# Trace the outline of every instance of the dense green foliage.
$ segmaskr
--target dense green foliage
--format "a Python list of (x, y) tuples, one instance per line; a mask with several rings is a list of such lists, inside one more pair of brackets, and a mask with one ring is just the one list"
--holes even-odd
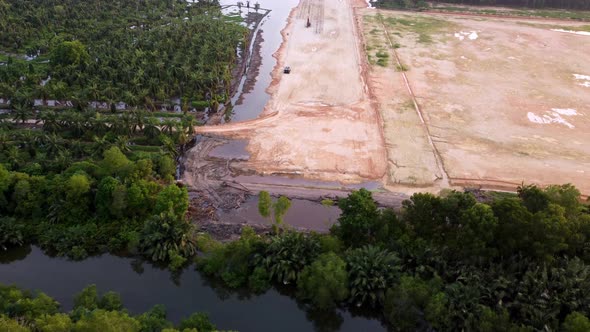
[[(0, 96), (19, 100), (46, 99), (69, 100), (84, 106), (88, 101), (116, 102), (153, 107), (156, 101), (160, 102), (175, 98), (181, 98), (186, 109), (194, 101), (210, 100), (217, 102), (227, 98), (231, 76), (231, 68), (236, 59), (236, 46), (244, 42), (247, 30), (232, 20), (222, 15), (218, 4), (213, 1), (203, 1), (193, 4), (183, 1), (130, 0), (114, 1), (89, 0), (84, 1), (0, 0), (0, 60), (4, 65), (0, 67)], [(31, 61), (25, 61), (24, 55), (37, 57)]]
[[(0, 247), (14, 246), (27, 242), (37, 242), (44, 248), (78, 259), (84, 258), (88, 255), (105, 251), (127, 251), (144, 253), (154, 260), (170, 261), (174, 258), (192, 256), (194, 249), (190, 226), (184, 217), (188, 208), (188, 198), (186, 188), (180, 188), (175, 185), (166, 185), (166, 181), (172, 174), (158, 174), (153, 165), (159, 160), (148, 158), (131, 161), (115, 146), (103, 152), (103, 159), (75, 162), (59, 174), (33, 175), (16, 171), (8, 171), (0, 163), (0, 214), (12, 217), (2, 217)], [(156, 158), (168, 158), (163, 155)]]
[(301, 273), (298, 285), (301, 297), (310, 301), (316, 306), (321, 309), (329, 309), (335, 307), (338, 303), (347, 299), (349, 294), (348, 287), (348, 277), (346, 269), (346, 262), (334, 253), (330, 252), (319, 256), (312, 264), (305, 267)]
[(453, 191), (440, 196), (417, 194), (405, 201), (400, 216), (387, 209), (379, 209), (367, 190), (359, 190), (338, 201), (342, 213), (331, 235), (306, 234), (287, 231), (267, 238), (258, 236), (248, 229), (240, 240), (228, 244), (208, 245), (209, 251), (199, 261), (199, 267), (208, 274), (219, 277), (232, 288), (247, 287), (261, 291), (267, 288), (269, 281), (280, 287), (296, 286), (298, 298), (314, 310), (329, 312), (342, 305), (377, 309), (394, 330), (479, 331), (584, 331), (588, 329), (590, 310), (590, 271), (588, 249), (590, 245), (590, 211), (579, 200), (580, 193), (571, 184), (540, 189), (534, 186), (522, 186), (516, 195), (502, 195), (487, 203), (478, 202), (472, 194)]
[(46, 332), (124, 332), (149, 332), (162, 331), (207, 332), (216, 330), (215, 326), (210, 322), (207, 315), (202, 313), (196, 313), (182, 320), (175, 330), (173, 324), (166, 319), (166, 312), (163, 306), (157, 305), (148, 312), (135, 316), (130, 315), (121, 305), (121, 300), (118, 294), (113, 292), (108, 292), (99, 297), (96, 285), (91, 285), (76, 296), (74, 309), (68, 313), (59, 312), (59, 303), (43, 293), (34, 293), (23, 291), (13, 286), (6, 286), (0, 285), (0, 331), (21, 332), (37, 331)]
[[(33, 107), (29, 96), (23, 95), (12, 99), (10, 114), (0, 114), (0, 216), (0, 249), (32, 241), (51, 251), (77, 259), (108, 250), (117, 251), (139, 252), (155, 260), (168, 261), (171, 268), (179, 268), (194, 251), (191, 235), (192, 228), (184, 218), (188, 203), (186, 191), (172, 184), (176, 170), (175, 158), (181, 153), (194, 132), (195, 117), (189, 114), (151, 113), (139, 110), (118, 111), (113, 107), (109, 110), (89, 110), (83, 104), (63, 109), (40, 107)], [(92, 52), (77, 41), (62, 41), (52, 53), (52, 65), (79, 66), (88, 61), (86, 51)], [(74, 24), (80, 31), (91, 28), (66, 15), (73, 22), (59, 24)], [(217, 10), (211, 9), (211, 14), (219, 24), (235, 25), (218, 18)], [(19, 86), (17, 92), (27, 94), (27, 86)], [(35, 8), (41, 11), (50, 3), (44, 2)], [(47, 14), (32, 10), (30, 17)], [(11, 18), (3, 21), (4, 26), (14, 24)], [(30, 6), (30, 2), (19, 2), (16, 6)], [(0, 71), (9, 70), (10, 65), (0, 66)], [(75, 6), (88, 6), (91, 2), (79, 3)], [(69, 86), (67, 91), (76, 92), (76, 87)], [(200, 9), (198, 16), (208, 16)], [(79, 69), (70, 68), (68, 73), (72, 73)], [(35, 71), (35, 65), (31, 64), (30, 69)], [(69, 15), (79, 15), (73, 10)], [(18, 16), (25, 14), (8, 12)], [(158, 14), (156, 8), (150, 13)], [(108, 7), (117, 5), (109, 2)], [(36, 35), (30, 38), (43, 38)]]

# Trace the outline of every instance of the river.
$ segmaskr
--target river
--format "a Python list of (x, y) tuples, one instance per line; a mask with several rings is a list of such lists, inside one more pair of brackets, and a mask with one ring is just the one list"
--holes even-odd
[(154, 304), (162, 304), (166, 306), (169, 319), (176, 322), (196, 311), (207, 312), (212, 322), (221, 330), (260, 331), (385, 331), (379, 320), (355, 316), (345, 310), (339, 310), (334, 314), (310, 314), (291, 297), (273, 289), (262, 295), (240, 294), (212, 285), (192, 266), (186, 269), (178, 276), (173, 276), (170, 271), (155, 266), (147, 262), (127, 257), (119, 257), (107, 254), (77, 262), (57, 257), (50, 257), (37, 247), (31, 246), (9, 250), (0, 254), (0, 282), (4, 284), (14, 284), (25, 289), (41, 290), (61, 303), (63, 310), (70, 310), (73, 305), (73, 296), (89, 284), (96, 284), (100, 292), (113, 291), (120, 293), (124, 304), (133, 315), (149, 310)]

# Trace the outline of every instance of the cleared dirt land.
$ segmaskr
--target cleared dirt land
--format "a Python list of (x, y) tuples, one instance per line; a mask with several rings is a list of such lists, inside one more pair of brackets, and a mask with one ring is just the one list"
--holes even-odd
[[(487, 188), (513, 189), (521, 183), (553, 184), (574, 183), (586, 196), (590, 191), (590, 33), (570, 33), (556, 30), (586, 30), (590, 27), (571, 22), (426, 14), (362, 9), (365, 49), (370, 63), (369, 84), (383, 116), (389, 160), (389, 184), (437, 185), (438, 179), (445, 171), (451, 185), (481, 185)], [(403, 78), (404, 72), (412, 89), (425, 123), (421, 122)], [(396, 61), (394, 49), (400, 58), (401, 66)], [(443, 163), (437, 167), (437, 156)]]
[[(360, 40), (354, 18), (352, 5), (365, 6), (363, 1), (355, 2), (351, 0), (302, 0), (299, 6), (291, 13), (289, 23), (283, 31), (284, 42), (276, 55), (278, 62), (269, 91), (272, 96), (261, 118), (251, 121), (220, 126), (201, 127), (196, 129), (201, 133), (218, 134), (228, 137), (249, 139), (247, 149), (251, 157), (245, 166), (263, 174), (295, 174), (306, 178), (346, 182), (360, 182), (384, 178), (387, 169), (386, 154), (380, 116), (372, 104), (363, 78), (364, 62), (358, 46)], [(282, 74), (282, 68), (287, 65), (292, 68), (291, 74)], [(311, 27), (305, 27), (309, 16)]]

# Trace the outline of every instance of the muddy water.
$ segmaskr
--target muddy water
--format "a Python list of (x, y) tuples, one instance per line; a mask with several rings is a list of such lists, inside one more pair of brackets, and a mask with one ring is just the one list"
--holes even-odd
[(155, 304), (165, 304), (169, 319), (176, 322), (196, 311), (208, 312), (212, 321), (220, 330), (259, 331), (386, 331), (378, 320), (361, 317), (344, 310), (339, 310), (331, 314), (321, 314), (309, 312), (292, 298), (274, 289), (262, 295), (240, 294), (216, 287), (206, 280), (192, 267), (187, 268), (180, 276), (173, 277), (169, 272), (135, 259), (106, 255), (90, 258), (80, 262), (75, 262), (47, 256), (38, 247), (24, 247), (0, 253), (0, 284), (15, 284), (24, 289), (41, 290), (61, 303), (63, 310), (70, 310), (73, 305), (73, 296), (83, 288), (90, 284), (96, 284), (100, 292), (112, 290), (121, 294), (123, 302), (133, 315), (149, 310)]
[(210, 157), (226, 159), (248, 160), (250, 156), (246, 149), (248, 142), (247, 140), (231, 140), (226, 143), (222, 145), (215, 147), (209, 154)]
[[(309, 229), (320, 232), (327, 232), (331, 226), (335, 223), (340, 214), (340, 209), (336, 206), (327, 206), (306, 200), (296, 199), (292, 199), (290, 208), (284, 217), (284, 224), (297, 228)], [(258, 211), (258, 197), (251, 197), (236, 210), (218, 212), (219, 220), (226, 222), (237, 223), (260, 224), (265, 224), (270, 225), (270, 220), (262, 217)]]
[[(254, 0), (249, 3), (252, 8), (254, 3), (259, 2), (261, 8), (272, 10), (263, 20), (260, 25), (256, 33), (261, 33), (264, 40), (261, 45), (261, 61), (259, 74), (253, 87), (248, 93), (242, 95), (240, 102), (233, 105), (233, 113), (231, 117), (231, 122), (242, 121), (256, 118), (261, 113), (270, 97), (266, 92), (267, 87), (271, 84), (271, 73), (276, 63), (276, 59), (272, 57), (273, 53), (277, 51), (283, 41), (280, 32), (285, 26), (290, 12), (299, 2), (298, 0)], [(220, 0), (221, 5), (235, 5), (238, 1)], [(253, 8), (248, 9), (244, 5), (241, 11), (254, 11)], [(240, 0), (245, 4), (246, 0)], [(257, 39), (255, 35), (253, 39)]]

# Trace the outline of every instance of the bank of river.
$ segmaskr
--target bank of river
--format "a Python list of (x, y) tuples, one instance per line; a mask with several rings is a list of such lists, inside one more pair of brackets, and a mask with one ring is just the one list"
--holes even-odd
[[(261, 8), (272, 10), (262, 21), (256, 33), (261, 35), (263, 40), (260, 46), (260, 57), (253, 55), (256, 61), (260, 61), (259, 72), (256, 78), (249, 84), (247, 81), (248, 89), (243, 95), (238, 91), (233, 108), (233, 113), (231, 117), (231, 121), (237, 122), (256, 118), (263, 110), (270, 97), (266, 92), (271, 82), (271, 73), (276, 63), (276, 59), (271, 55), (278, 50), (282, 42), (282, 38), (280, 31), (285, 27), (290, 12), (299, 2), (299, 0), (257, 0), (249, 1), (251, 9), (245, 7), (246, 1), (241, 0), (244, 5), (241, 10), (245, 12), (248, 11), (254, 11), (253, 6), (257, 1)], [(221, 0), (220, 4), (224, 6), (237, 4), (238, 0)], [(252, 40), (257, 39), (254, 35)]]
[(120, 293), (124, 304), (132, 314), (144, 312), (156, 304), (166, 305), (169, 319), (176, 322), (196, 311), (208, 312), (212, 321), (220, 330), (259, 331), (311, 331), (315, 330), (342, 331), (386, 331), (378, 320), (354, 316), (350, 312), (343, 310), (337, 311), (339, 316), (310, 314), (292, 298), (273, 289), (262, 295), (239, 294), (218, 287), (214, 287), (191, 266), (175, 278), (169, 271), (135, 259), (110, 255), (89, 258), (83, 261), (75, 262), (60, 258), (50, 257), (34, 246), (15, 249), (0, 253), (0, 284), (14, 284), (24, 289), (41, 290), (61, 303), (63, 310), (72, 309), (74, 295), (89, 284), (96, 284), (102, 293), (110, 290)]

